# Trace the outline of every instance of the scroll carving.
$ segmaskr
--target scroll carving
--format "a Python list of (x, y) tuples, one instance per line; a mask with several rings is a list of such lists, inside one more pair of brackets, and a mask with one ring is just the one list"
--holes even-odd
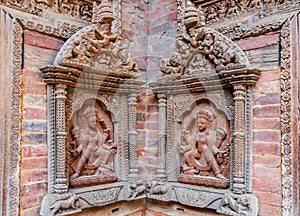
[(71, 158), (70, 165), (71, 163), (70, 174), (70, 185), (74, 187), (84, 185), (89, 185), (106, 183), (115, 181), (117, 178), (114, 172), (114, 167), (113, 156), (116, 152), (117, 146), (113, 141), (113, 126), (109, 116), (97, 102), (97, 108), (90, 105), (85, 105), (79, 110), (73, 114), (72, 123), (70, 148)]
[(229, 186), (229, 177), (230, 173), (229, 168), (229, 122), (223, 114), (214, 108), (209, 107), (207, 103), (200, 103), (188, 114), (184, 118), (181, 131), (181, 141), (179, 144), (179, 150), (182, 154), (180, 175), (179, 175), (178, 180), (182, 182), (194, 184), (225, 188)]

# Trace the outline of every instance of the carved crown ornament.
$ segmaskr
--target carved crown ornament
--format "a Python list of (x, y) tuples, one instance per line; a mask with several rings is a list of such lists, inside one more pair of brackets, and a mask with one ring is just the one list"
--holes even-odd
[(166, 182), (172, 192), (165, 195), (164, 200), (178, 202), (182, 204), (197, 207), (214, 209), (218, 212), (231, 215), (257, 215), (258, 211), (257, 199), (252, 193), (251, 165), (252, 143), (251, 128), (252, 116), (252, 89), (259, 77), (260, 71), (252, 68), (244, 52), (231, 40), (217, 31), (206, 27), (205, 23), (206, 19), (201, 8), (193, 4), (200, 1), (187, 1), (178, 7), (179, 17), (179, 33), (175, 43), (175, 48), (171, 53), (168, 59), (163, 60), (157, 81), (149, 84), (159, 97), (159, 143), (160, 161), (163, 165), (158, 170), (157, 177)]
[[(136, 154), (137, 143), (136, 120), (136, 97), (143, 83), (138, 79), (139, 71), (134, 61), (123, 42), (122, 37), (111, 31), (115, 16), (112, 9), (112, 2), (108, 0), (102, 0), (93, 3), (92, 24), (78, 31), (67, 40), (58, 53), (53, 65), (49, 65), (41, 69), (44, 80), (47, 84), (48, 120), (47, 134), (48, 138), (48, 193), (43, 199), (41, 211), (41, 215), (67, 215), (79, 212), (86, 208), (101, 206), (124, 200), (140, 199), (145, 197), (145, 192), (148, 188), (145, 182), (138, 179), (138, 172)], [(158, 191), (160, 186), (155, 183), (153, 191)]]

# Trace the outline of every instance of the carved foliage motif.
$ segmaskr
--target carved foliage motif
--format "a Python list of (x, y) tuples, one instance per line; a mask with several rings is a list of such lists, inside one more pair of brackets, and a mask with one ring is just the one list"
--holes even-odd
[[(286, 0), (239, 0), (241, 1), (233, 0), (224, 0), (222, 1), (218, 1), (215, 3), (203, 7), (205, 14), (205, 18), (209, 23), (218, 22), (223, 20), (227, 18), (231, 18), (247, 13), (259, 13), (259, 16), (267, 16), (274, 13), (289, 9), (289, 8), (297, 6), (299, 7), (299, 5), (295, 5), (294, 1)], [(197, 4), (197, 0), (190, 0), (193, 2)]]
[[(70, 165), (70, 185), (74, 186), (98, 184), (116, 181), (116, 177), (114, 173), (114, 167), (113, 156), (116, 152), (117, 146), (113, 141), (114, 138), (113, 133), (113, 125), (109, 114), (103, 104), (91, 100), (85, 103), (80, 110), (75, 111), (71, 120), (70, 137), (69, 136), (71, 158)], [(92, 107), (93, 102), (96, 104)]]
[(229, 145), (230, 133), (229, 135), (230, 128), (229, 123), (225, 115), (213, 106), (209, 105), (209, 101), (202, 101), (195, 106), (192, 110), (183, 117), (181, 131), (181, 139), (179, 145), (179, 150), (182, 155), (181, 162), (181, 170), (178, 179), (179, 181), (187, 183), (226, 188), (229, 184), (229, 177), (230, 173), (229, 168), (230, 165), (229, 160)]
[(90, 193), (86, 193), (80, 194), (80, 198), (86, 201), (89, 205), (94, 206), (101, 206), (111, 202), (116, 201), (118, 196), (121, 189), (121, 187), (114, 187), (116, 188), (112, 188), (96, 191), (94, 191)]
[[(90, 21), (92, 20), (92, 14), (93, 2), (86, 0), (60, 0), (56, 1), (50, 0), (28, 0), (24, 1), (18, 0), (1, 0), (1, 2), (5, 4), (9, 7), (12, 7), (35, 15), (42, 16), (46, 10), (50, 10), (57, 13), (69, 15), (76, 18), (76, 19)], [(114, 0), (113, 2), (115, 7), (117, 24), (116, 25), (116, 29), (119, 33), (120, 25), (120, 14), (121, 0)]]
[(190, 189), (181, 187), (175, 187), (173, 188), (179, 201), (184, 204), (189, 205), (191, 205), (199, 207), (206, 207), (210, 204), (214, 202), (219, 199), (221, 195), (209, 192), (206, 191), (206, 192), (194, 189)]
[(201, 69), (204, 70), (209, 71), (209, 69), (216, 70), (231, 69), (244, 67), (249, 65), (249, 62), (244, 54), (237, 46), (224, 36), (213, 30), (205, 27), (204, 18), (203, 13), (200, 8), (196, 8), (189, 0), (185, 9), (184, 21), (185, 29), (176, 41), (176, 46), (169, 59), (163, 61), (161, 68), (161, 71), (165, 74), (171, 74), (176, 79), (180, 79), (183, 75), (187, 76), (192, 75)]

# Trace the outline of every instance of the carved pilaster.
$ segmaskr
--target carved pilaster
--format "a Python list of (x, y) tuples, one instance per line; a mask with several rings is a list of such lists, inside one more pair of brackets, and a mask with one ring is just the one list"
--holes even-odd
[(137, 140), (136, 121), (136, 107), (137, 103), (136, 94), (132, 94), (134, 93), (130, 94), (128, 98), (129, 118), (129, 140), (130, 164), (130, 178), (137, 178), (138, 176), (137, 160), (136, 153), (137, 151), (136, 146)]
[(166, 177), (166, 172), (165, 168), (166, 160), (165, 156), (166, 156), (165, 152), (166, 144), (166, 122), (167, 104), (167, 100), (165, 95), (163, 94), (158, 94), (158, 98), (159, 98), (158, 102), (159, 110), (159, 147), (158, 151), (159, 157), (159, 166), (157, 171), (158, 175), (159, 178), (162, 179)]
[(66, 126), (65, 103), (67, 98), (66, 95), (66, 85), (58, 84), (57, 84), (55, 88), (56, 110), (56, 165), (56, 176), (54, 190), (57, 193), (63, 193), (67, 192), (68, 188), (67, 182), (66, 163), (66, 143), (67, 135)]
[(245, 182), (244, 178), (245, 174), (244, 165), (244, 155), (245, 155), (244, 151), (245, 139), (244, 130), (245, 100), (245, 96), (246, 94), (244, 85), (239, 85), (239, 84), (234, 86), (234, 94), (233, 92), (234, 97), (235, 111), (234, 121), (233, 142), (233, 178), (233, 191), (234, 193), (238, 193), (240, 194), (245, 192)]

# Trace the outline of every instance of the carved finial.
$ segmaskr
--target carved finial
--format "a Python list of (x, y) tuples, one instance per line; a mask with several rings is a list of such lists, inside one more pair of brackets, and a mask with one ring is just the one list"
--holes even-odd
[(93, 7), (92, 22), (95, 23), (107, 23), (111, 24), (114, 19), (114, 17), (112, 9), (111, 2), (108, 0), (102, 0), (98, 6), (98, 3), (95, 1), (94, 0)]
[(198, 13), (197, 9), (196, 9), (194, 4), (190, 1), (188, 1), (186, 6), (184, 18), (184, 23), (187, 28), (191, 28), (196, 26), (198, 22)]
[(200, 27), (202, 27), (206, 25), (205, 20), (205, 16), (203, 11), (201, 7), (199, 7), (198, 10), (198, 22), (197, 26)]

